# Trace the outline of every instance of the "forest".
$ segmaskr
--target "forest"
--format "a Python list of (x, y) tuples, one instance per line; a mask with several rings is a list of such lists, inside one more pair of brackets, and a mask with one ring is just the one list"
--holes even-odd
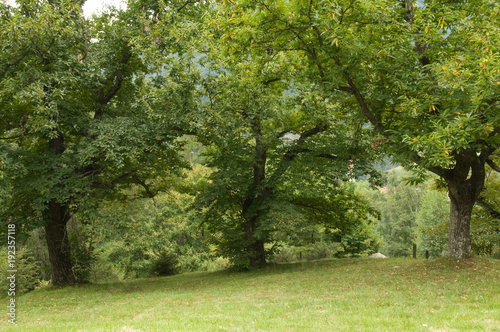
[[(20, 0), (13, 6), (0, 2), (0, 218), (1, 242), (6, 249), (14, 229), (18, 295), (45, 285), (65, 286), (226, 269), (252, 271), (270, 264), (332, 258), (366, 257), (379, 252), (389, 257), (411, 257), (414, 244), (419, 257), (465, 259), (479, 256), (500, 259), (500, 2), (485, 0), (394, 0), (129, 0), (125, 9), (110, 8), (87, 19), (82, 12), (83, 0)], [(2, 294), (7, 294), (10, 253), (2, 248), (0, 255)]]

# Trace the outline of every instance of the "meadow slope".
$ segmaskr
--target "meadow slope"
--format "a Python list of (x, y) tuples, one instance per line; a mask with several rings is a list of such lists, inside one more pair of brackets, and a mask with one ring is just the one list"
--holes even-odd
[(472, 260), (458, 261), (443, 258), (432, 260), (396, 259), (365, 259), (338, 259), (269, 266), (261, 270), (243, 273), (228, 271), (183, 274), (171, 277), (133, 280), (118, 283), (83, 285), (61, 289), (46, 287), (16, 298), (17, 308), (17, 325), (13, 326), (7, 322), (7, 298), (2, 299), (5, 313), (0, 320), (0, 330), (9, 331), (500, 331), (500, 261), (476, 258)]

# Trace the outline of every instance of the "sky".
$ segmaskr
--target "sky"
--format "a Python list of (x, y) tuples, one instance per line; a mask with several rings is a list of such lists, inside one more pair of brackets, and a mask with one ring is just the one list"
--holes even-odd
[[(84, 15), (89, 18), (92, 14), (101, 10), (107, 5), (112, 5), (119, 6), (124, 0), (87, 0), (84, 5), (83, 7)], [(6, 3), (11, 5), (15, 5), (15, 0), (7, 0)]]
[(84, 5), (83, 7), (84, 15), (89, 18), (92, 14), (101, 10), (107, 5), (114, 5), (118, 7), (123, 1), (121, 0), (87, 0)]

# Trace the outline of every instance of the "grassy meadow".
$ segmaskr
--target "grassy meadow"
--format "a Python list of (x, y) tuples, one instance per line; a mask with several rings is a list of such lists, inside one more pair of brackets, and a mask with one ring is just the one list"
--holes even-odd
[[(433, 260), (395, 259), (364, 259), (337, 259), (289, 264), (272, 265), (261, 270), (242, 273), (230, 271), (191, 273), (170, 277), (134, 280), (108, 284), (81, 285), (62, 289), (46, 287), (16, 298), (17, 308), (17, 326), (9, 324), (5, 313), (0, 320), (0, 330), (5, 331), (500, 331), (500, 261), (476, 258), (472, 260), (459, 261), (442, 258)], [(8, 299), (4, 297), (4, 310), (6, 314)]]

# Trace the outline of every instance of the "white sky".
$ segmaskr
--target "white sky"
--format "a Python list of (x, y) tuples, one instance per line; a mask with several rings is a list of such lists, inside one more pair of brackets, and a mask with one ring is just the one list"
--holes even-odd
[(97, 13), (101, 11), (105, 6), (109, 5), (113, 5), (117, 7), (125, 7), (124, 0), (87, 0), (84, 5), (83, 8), (84, 14), (86, 17), (90, 17), (93, 13)]
[[(117, 7), (125, 7), (124, 0), (87, 0), (84, 5), (83, 8), (84, 14), (86, 17), (90, 17), (93, 13), (97, 13), (101, 11), (105, 6), (109, 5), (113, 5)], [(10, 5), (15, 5), (15, 0), (6, 0), (5, 2)]]

